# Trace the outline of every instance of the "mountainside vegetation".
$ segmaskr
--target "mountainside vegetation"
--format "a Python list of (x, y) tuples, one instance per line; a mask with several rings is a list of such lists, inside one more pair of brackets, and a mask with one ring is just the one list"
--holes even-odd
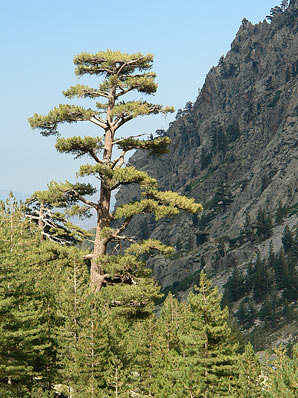
[(180, 302), (169, 293), (158, 317), (150, 310), (108, 303), (113, 292), (111, 288), (103, 288), (99, 293), (89, 287), (89, 271), (78, 248), (43, 239), (37, 226), (25, 217), (24, 206), (18, 205), (12, 196), (6, 203), (1, 202), (0, 223), (0, 253), (1, 259), (0, 278), (0, 393), (2, 398), (29, 398), (62, 397), (66, 398), (125, 397), (155, 397), (164, 398), (172, 396), (187, 397), (266, 397), (277, 396), (281, 391), (287, 393), (297, 392), (295, 373), (297, 358), (296, 347), (291, 358), (280, 348), (276, 353), (276, 370), (272, 373), (271, 362), (261, 364), (250, 344), (245, 347), (237, 341), (237, 335), (230, 323), (228, 307), (221, 308), (221, 297), (217, 288), (213, 288), (205, 273), (200, 273), (199, 284), (184, 302)]

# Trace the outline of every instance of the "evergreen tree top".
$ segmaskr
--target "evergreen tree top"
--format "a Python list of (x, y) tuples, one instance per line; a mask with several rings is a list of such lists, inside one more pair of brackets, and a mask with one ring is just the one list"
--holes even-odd
[(123, 53), (119, 51), (113, 51), (108, 49), (108, 50), (91, 54), (83, 52), (74, 57), (74, 63), (76, 66), (75, 72), (77, 76), (88, 74), (104, 75), (107, 76), (116, 74), (120, 75), (131, 75), (135, 70), (144, 71), (152, 68), (153, 59), (153, 55), (151, 54), (144, 55), (140, 53), (133, 54)]
[(174, 112), (174, 108), (168, 106), (164, 107), (160, 105), (141, 100), (137, 101), (120, 101), (119, 98), (131, 91), (135, 91), (145, 94), (152, 94), (156, 92), (158, 85), (154, 82), (156, 74), (148, 71), (152, 68), (153, 58), (152, 54), (144, 55), (140, 53), (134, 54), (121, 53), (120, 51), (105, 50), (94, 54), (82, 53), (74, 57), (75, 71), (76, 76), (89, 75), (96, 75), (102, 77), (103, 81), (99, 84), (98, 88), (92, 88), (85, 85), (79, 84), (72, 86), (67, 90), (63, 91), (63, 95), (67, 98), (94, 98), (102, 97), (106, 99), (106, 103), (96, 103), (96, 109), (86, 109), (80, 106), (65, 104), (61, 104), (57, 107), (53, 108), (47, 115), (43, 116), (35, 114), (29, 120), (31, 127), (40, 129), (42, 135), (46, 136), (59, 134), (57, 127), (59, 123), (71, 123), (79, 121), (89, 121), (97, 125), (106, 131), (108, 129), (114, 132), (125, 123), (130, 120), (139, 116), (154, 114)]

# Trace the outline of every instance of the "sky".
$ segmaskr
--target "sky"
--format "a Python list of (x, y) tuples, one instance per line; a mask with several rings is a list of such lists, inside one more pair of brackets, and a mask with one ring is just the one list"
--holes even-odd
[[(96, 81), (85, 78), (79, 80), (74, 76), (73, 56), (82, 52), (93, 53), (108, 49), (132, 53), (138, 52), (154, 54), (154, 70), (157, 74), (158, 90), (154, 97), (146, 97), (147, 101), (174, 106), (176, 110), (183, 107), (187, 101), (195, 101), (199, 88), (203, 86), (206, 75), (212, 66), (217, 65), (219, 58), (227, 53), (244, 17), (254, 23), (264, 20), (271, 8), (279, 3), (272, 0), (225, 0), (204, 1), (200, 0), (124, 0), (105, 1), (99, 0), (11, 0), (2, 2), (0, 14), (0, 42), (2, 57), (0, 68), (2, 92), (1, 98), (0, 191), (20, 192), (30, 195), (37, 190), (45, 190), (50, 180), (65, 181), (75, 181), (75, 173), (84, 161), (74, 160), (70, 155), (58, 154), (54, 148), (56, 137), (41, 137), (38, 131), (30, 128), (27, 119), (35, 113), (46, 114), (56, 105), (67, 102), (61, 92), (76, 83), (91, 85)], [(122, 127), (121, 136), (145, 133), (154, 133), (156, 129), (166, 128), (175, 115), (165, 118), (161, 116), (142, 117)], [(89, 123), (84, 122), (60, 128), (62, 135), (68, 137), (75, 135), (102, 135), (102, 131)], [(89, 107), (83, 99), (79, 104)]]

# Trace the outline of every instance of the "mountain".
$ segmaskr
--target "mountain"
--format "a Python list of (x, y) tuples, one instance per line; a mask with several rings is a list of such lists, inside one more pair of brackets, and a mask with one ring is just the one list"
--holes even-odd
[[(136, 218), (129, 227), (131, 232), (141, 238), (153, 237), (176, 247), (176, 252), (169, 258), (156, 256), (148, 262), (164, 292), (171, 291), (182, 298), (186, 295), (193, 283), (197, 283), (200, 269), (204, 269), (224, 294), (223, 302), (229, 305), (242, 330), (254, 343), (258, 350), (277, 342), (292, 343), (298, 339), (296, 302), (298, 298), (298, 247), (297, 240), (298, 210), (298, 24), (298, 0), (292, 0), (287, 8), (276, 12), (270, 22), (265, 21), (254, 25), (244, 18), (228, 53), (219, 59), (219, 64), (210, 70), (195, 104), (187, 103), (184, 109), (178, 111), (176, 119), (165, 133), (172, 141), (169, 154), (159, 157), (137, 151), (130, 159), (131, 164), (157, 178), (162, 189), (169, 189), (194, 198), (205, 206), (202, 216), (182, 215), (176, 218), (157, 222), (150, 216)], [(138, 189), (123, 187), (118, 193), (116, 206), (137, 199), (139, 195)]]

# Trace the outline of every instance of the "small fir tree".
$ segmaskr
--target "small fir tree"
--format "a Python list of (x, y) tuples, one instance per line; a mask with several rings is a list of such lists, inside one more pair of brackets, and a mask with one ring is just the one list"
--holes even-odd
[(283, 246), (285, 253), (288, 253), (294, 246), (294, 241), (291, 230), (290, 229), (288, 225), (286, 225), (283, 232), (282, 241)]
[(182, 380), (184, 372), (184, 368), (181, 364), (181, 343), (185, 335), (189, 334), (190, 329), (190, 310), (187, 303), (179, 303), (170, 292), (165, 301), (156, 325), (155, 341), (152, 358), (153, 386), (152, 393), (157, 398), (161, 398), (173, 396), (177, 396), (182, 397), (189, 395), (184, 388)]
[(273, 228), (272, 222), (272, 218), (270, 214), (263, 209), (260, 208), (257, 215), (256, 220), (256, 233), (260, 241), (262, 241), (271, 237), (272, 235), (272, 226)]
[(245, 348), (245, 352), (244, 352), (239, 360), (239, 376), (237, 384), (235, 391), (234, 396), (240, 398), (261, 398), (264, 387), (265, 378), (262, 372), (261, 365), (259, 360), (253, 349), (252, 345), (248, 343)]
[(200, 280), (200, 287), (196, 288), (198, 294), (191, 294), (188, 299), (192, 315), (190, 326), (190, 333), (184, 337), (184, 346), (181, 361), (184, 365), (183, 374), (183, 381), (184, 389), (194, 397), (232, 397), (232, 389), (236, 382), (237, 370), (238, 348), (238, 344), (233, 342), (231, 335), (231, 330), (228, 324), (228, 311), (227, 307), (222, 310), (220, 304), (221, 298), (218, 292), (217, 288), (211, 289), (211, 283), (207, 279), (206, 275), (202, 270)]

